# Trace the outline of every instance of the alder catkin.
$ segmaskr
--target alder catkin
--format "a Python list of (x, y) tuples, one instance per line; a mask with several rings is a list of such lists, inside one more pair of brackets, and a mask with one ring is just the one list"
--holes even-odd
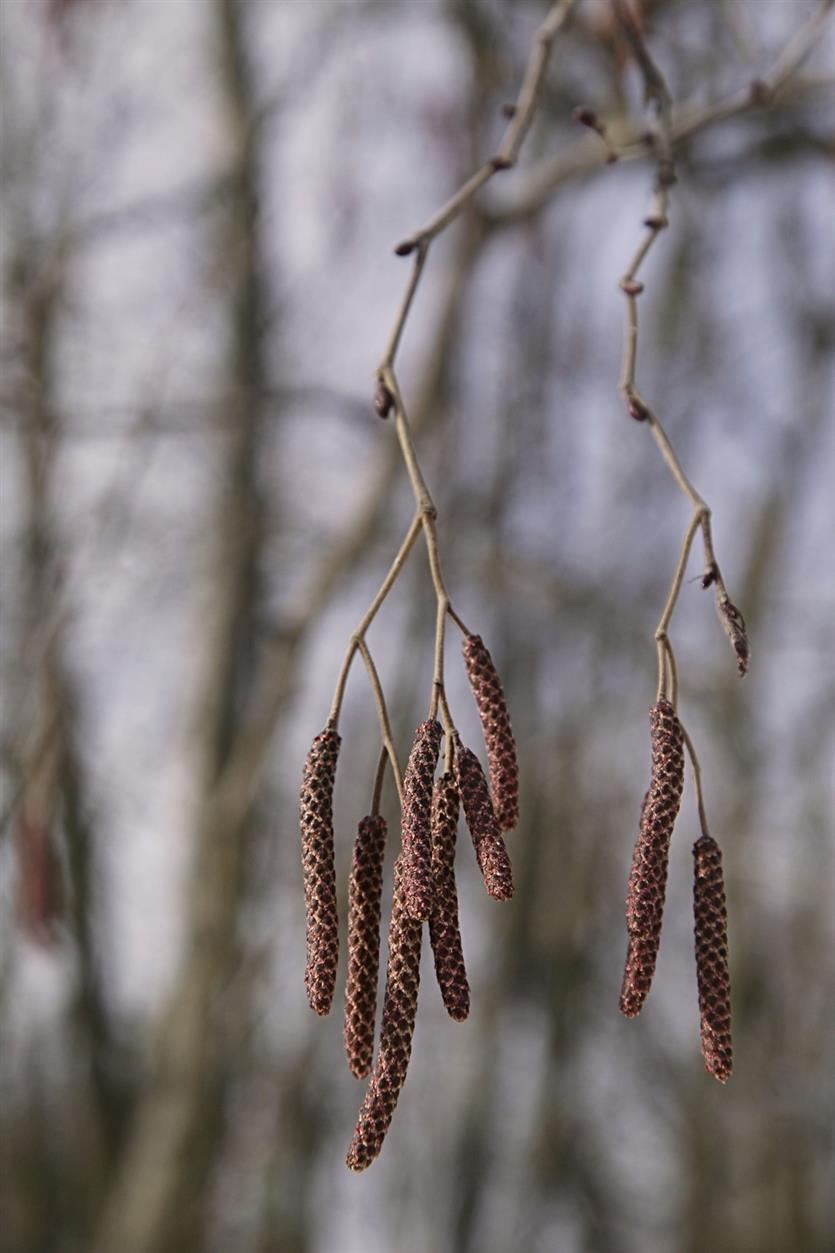
[(406, 875), (402, 852), (394, 866), (394, 890), (388, 940), (388, 957), (379, 1050), (346, 1159), (348, 1167), (357, 1172), (368, 1167), (379, 1154), (404, 1082), (411, 1052), (419, 989), (422, 924), (410, 917), (406, 905)]
[(488, 650), (478, 634), (464, 637), (462, 648), (466, 670), (480, 716), (487, 751), (490, 792), (500, 829), (505, 832), (513, 829), (518, 822), (519, 784), (517, 753), (503, 688)]
[(475, 847), (478, 862), (489, 896), (499, 900), (509, 899), (513, 893), (512, 869), (504, 840), (493, 807), (486, 779), (479, 760), (471, 750), (460, 746), (456, 753), (456, 772), (459, 792), (469, 830)]
[(675, 821), (680, 807), (684, 776), (684, 753), (681, 727), (671, 703), (661, 699), (650, 711), (652, 762), (651, 783), (643, 802), (639, 832), (634, 848), (627, 892), (626, 918), (629, 941), (620, 1000), (620, 1011), (630, 1018), (639, 1013), (650, 989), (658, 955), (665, 893), (670, 841)]
[(348, 969), (345, 998), (344, 1043), (350, 1069), (357, 1078), (367, 1076), (371, 1069), (376, 1016), (380, 945), (380, 925), (383, 866), (387, 827), (382, 815), (364, 817), (360, 822), (354, 846), (349, 884), (348, 943)]
[(457, 1022), (467, 1019), (470, 1006), (470, 991), (466, 973), (461, 940), (454, 866), (459, 810), (459, 796), (454, 775), (448, 771), (435, 782), (432, 805), (432, 866), (435, 893), (429, 928), (437, 980), (447, 1013)]
[(314, 738), (305, 762), (300, 793), (300, 821), (306, 920), (307, 955), (305, 984), (310, 1005), (317, 1014), (326, 1014), (331, 1007), (335, 986), (339, 948), (332, 802), (336, 767), (341, 738), (331, 725)]
[(442, 735), (441, 724), (433, 719), (421, 723), (416, 730), (404, 777), (401, 840), (402, 846), (405, 901), (407, 912), (415, 920), (428, 921), (432, 910), (433, 882), (431, 860), (431, 807), (435, 771)]
[(713, 838), (705, 834), (694, 845), (694, 930), (701, 1031), (701, 1045), (706, 1068), (720, 1082), (725, 1083), (732, 1071), (731, 1009), (727, 933), (727, 920), (721, 851)]

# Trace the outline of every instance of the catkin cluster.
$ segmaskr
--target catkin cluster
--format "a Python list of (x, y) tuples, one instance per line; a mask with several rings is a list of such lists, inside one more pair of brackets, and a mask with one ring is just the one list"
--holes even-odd
[[(351, 1072), (369, 1081), (346, 1160), (352, 1170), (364, 1170), (379, 1155), (406, 1077), (417, 1011), (423, 927), (428, 926), (436, 977), (444, 1005), (451, 1019), (461, 1023), (469, 1014), (470, 992), (461, 940), (455, 867), (459, 813), (462, 808), (486, 889), (495, 900), (508, 900), (513, 894), (512, 868), (503, 834), (515, 824), (518, 813), (518, 774), (516, 750), (502, 687), (490, 655), (479, 636), (465, 635), (463, 649), (465, 665), (484, 730), (488, 769), (486, 776), (477, 755), (462, 745), (452, 723), (431, 718), (417, 726), (402, 783), (401, 844), (394, 866), (383, 1005), (375, 1053), (386, 821), (378, 812), (360, 820), (354, 845), (348, 895), (348, 966), (345, 996), (344, 1043)], [(300, 799), (300, 813), (307, 926), (307, 966), (305, 981), (311, 1006), (319, 1013), (328, 1013), (334, 994), (339, 947), (334, 860), (333, 793), (340, 738), (333, 722), (314, 739), (304, 767)], [(443, 742), (445, 766), (436, 778)]]
[[(651, 987), (659, 949), (671, 837), (683, 793), (685, 735), (671, 702), (661, 698), (650, 710), (652, 764), (650, 786), (643, 799), (639, 827), (627, 886), (626, 913), (628, 944), (620, 1000), (620, 1011), (629, 1018), (639, 1014)], [(694, 845), (694, 895), (695, 945), (701, 1028), (701, 1046), (707, 1070), (723, 1083), (730, 1076), (732, 1065), (730, 1002), (726, 915), (721, 853), (714, 839), (705, 833)]]

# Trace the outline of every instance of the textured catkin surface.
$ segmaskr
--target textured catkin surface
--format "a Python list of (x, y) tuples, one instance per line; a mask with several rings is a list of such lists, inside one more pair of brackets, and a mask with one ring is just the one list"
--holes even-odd
[(519, 779), (516, 747), (503, 688), (489, 652), (479, 635), (471, 635), (464, 638), (462, 648), (466, 671), (481, 719), (488, 760), (489, 789), (499, 826), (502, 831), (512, 830), (517, 825), (519, 808)]
[(706, 1069), (721, 1082), (725, 1083), (732, 1071), (731, 1008), (727, 934), (727, 919), (721, 850), (711, 836), (704, 835), (694, 844), (694, 930), (701, 1031), (701, 1043)]
[(665, 896), (670, 840), (681, 802), (684, 776), (684, 752), (682, 730), (670, 703), (662, 699), (650, 711), (652, 766), (650, 786), (643, 803), (638, 837), (634, 847), (627, 892), (626, 917), (629, 940), (620, 1000), (620, 1011), (630, 1018), (640, 1012), (650, 988), (657, 960)]
[(454, 868), (459, 810), (459, 797), (454, 775), (449, 771), (435, 782), (432, 806), (432, 868), (435, 892), (429, 928), (437, 980), (447, 1013), (456, 1021), (463, 1021), (469, 1014), (470, 992), (464, 961), (459, 924), (458, 901)]
[(348, 1167), (358, 1171), (367, 1168), (379, 1154), (404, 1082), (411, 1052), (419, 989), (422, 924), (411, 918), (406, 908), (405, 869), (402, 853), (394, 866), (394, 891), (389, 930), (389, 946), (379, 1050), (346, 1159)]
[(405, 903), (407, 911), (413, 919), (424, 921), (430, 918), (434, 888), (431, 861), (431, 809), (435, 770), (442, 736), (442, 726), (435, 720), (428, 720), (417, 727), (404, 778), (401, 841), (402, 845)]
[(339, 949), (332, 803), (335, 774), (341, 738), (333, 727), (328, 727), (315, 737), (305, 761), (300, 796), (301, 847), (306, 915), (306, 937), (307, 953), (305, 984), (310, 1005), (317, 1014), (326, 1014), (330, 1009), (335, 988)]
[(378, 815), (365, 817), (360, 821), (354, 846), (349, 884), (348, 945), (348, 969), (345, 998), (344, 1043), (350, 1069), (355, 1076), (364, 1078), (371, 1070), (376, 1014), (380, 948), (380, 930), (383, 865), (387, 831), (386, 821)]
[(499, 900), (509, 899), (513, 893), (512, 869), (504, 840), (493, 807), (486, 779), (479, 760), (471, 750), (460, 746), (456, 754), (456, 774), (459, 792), (485, 885), (490, 896)]

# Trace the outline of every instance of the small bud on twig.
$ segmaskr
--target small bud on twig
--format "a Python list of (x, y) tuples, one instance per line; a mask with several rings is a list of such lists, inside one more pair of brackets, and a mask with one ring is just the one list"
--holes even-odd
[(517, 115), (517, 106), (513, 103), (505, 103), (501, 109), (501, 113), (506, 119), (511, 120)]
[(651, 412), (643, 400), (634, 393), (630, 393), (627, 398), (627, 409), (630, 416), (637, 421), (648, 421), (651, 416)]
[(772, 90), (767, 83), (760, 79), (756, 78), (750, 83), (749, 92), (750, 100), (753, 105), (764, 108), (768, 107), (772, 103), (773, 95)]
[(373, 400), (375, 411), (381, 419), (386, 419), (390, 414), (394, 401), (394, 397), (382, 379), (377, 379), (375, 386)]
[(707, 589), (717, 581), (719, 574), (718, 566), (714, 560), (706, 568), (701, 579), (701, 584), (703, 589)]
[(594, 131), (599, 134), (603, 129), (596, 113), (592, 109), (585, 106), (578, 106), (573, 110), (572, 117), (575, 122)]
[(405, 240), (398, 244), (394, 249), (395, 256), (403, 257), (407, 256), (416, 250), (417, 244), (412, 240)]
[(644, 291), (644, 284), (638, 280), (632, 279), (623, 279), (620, 283), (621, 288), (627, 295), (635, 297)]

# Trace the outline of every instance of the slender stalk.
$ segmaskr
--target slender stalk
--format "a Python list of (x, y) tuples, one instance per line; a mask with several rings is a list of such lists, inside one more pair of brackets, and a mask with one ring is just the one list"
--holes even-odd
[(402, 776), (399, 765), (383, 690), (376, 667), (364, 638), (360, 638), (357, 642), (357, 648), (364, 661), (377, 708), (378, 716), (381, 728), (384, 746), (391, 763), (399, 798), (402, 806)]
[(703, 835), (709, 835), (703, 791), (700, 763), (692, 741), (684, 726), (680, 723), (683, 738), (691, 763), (696, 793), (700, 827)]
[(384, 744), (381, 749), (378, 762), (373, 789), (371, 804), (369, 812), (371, 816), (375, 816), (379, 814), (382, 790), (387, 766), (390, 760), (388, 749)]
[(374, 618), (400, 574), (405, 564), (421, 528), (421, 516), (418, 512), (414, 518), (393, 562), (376, 595), (351, 635), (338, 678), (329, 716), (329, 720), (336, 728), (341, 710), (348, 676), (354, 658)]

